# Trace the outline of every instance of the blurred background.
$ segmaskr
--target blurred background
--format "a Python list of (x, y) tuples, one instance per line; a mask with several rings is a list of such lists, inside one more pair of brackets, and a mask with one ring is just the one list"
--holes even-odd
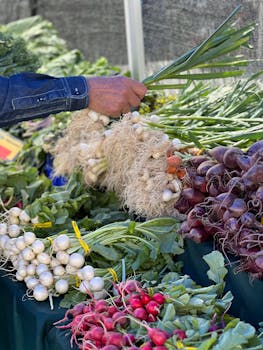
[[(257, 59), (262, 59), (263, 55), (263, 0), (231, 0), (225, 1), (203, 0), (141, 0), (142, 12), (143, 34), (145, 56), (146, 72), (149, 73), (182, 54), (199, 43), (215, 30), (218, 25), (240, 4), (241, 10), (236, 18), (240, 25), (256, 22), (258, 26), (251, 42), (255, 49), (245, 51), (246, 58)], [(69, 49), (78, 49), (84, 54), (86, 59), (93, 62), (102, 56), (106, 57), (110, 64), (125, 67), (128, 63), (124, 4), (124, 0), (106, 0), (100, 1), (92, 0), (0, 0), (0, 23), (4, 24), (24, 17), (39, 15), (52, 22), (61, 37), (66, 40)], [(251, 63), (247, 72), (252, 72), (263, 68), (263, 63), (259, 61)]]

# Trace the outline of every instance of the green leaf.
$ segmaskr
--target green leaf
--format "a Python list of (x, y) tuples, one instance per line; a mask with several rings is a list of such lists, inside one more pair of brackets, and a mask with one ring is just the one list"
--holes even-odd
[(122, 257), (122, 256), (119, 251), (115, 248), (107, 246), (104, 245), (99, 243), (94, 243), (96, 244), (92, 244), (91, 248), (92, 252), (96, 252), (96, 253), (101, 255), (105, 260), (114, 261), (112, 262), (120, 261)]
[(253, 337), (255, 334), (255, 328), (249, 324), (239, 321), (235, 327), (236, 328), (229, 329), (226, 331), (219, 337), (218, 342), (219, 343), (214, 346), (213, 350), (234, 350), (240, 348), (240, 346), (247, 344), (249, 339)]
[(207, 273), (209, 279), (213, 281), (218, 284), (224, 283), (224, 279), (228, 271), (227, 270), (224, 266), (225, 265), (224, 260), (224, 258), (221, 252), (217, 251), (214, 251), (205, 255), (203, 258), (210, 268)]

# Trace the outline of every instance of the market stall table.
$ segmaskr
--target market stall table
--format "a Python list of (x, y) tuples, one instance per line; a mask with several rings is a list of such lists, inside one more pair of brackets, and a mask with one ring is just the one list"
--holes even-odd
[(64, 350), (71, 349), (69, 341), (69, 336), (65, 338), (66, 332), (55, 328), (53, 325), (54, 322), (63, 318), (65, 313), (65, 309), (59, 307), (59, 298), (53, 298), (54, 304), (54, 309), (50, 310), (50, 305), (48, 301), (40, 302), (29, 300), (25, 297), (26, 287), (23, 282), (13, 281), (9, 276), (5, 276), (6, 272), (0, 271), (0, 289), (1, 293), (0, 304), (1, 309), (0, 318), (0, 331), (1, 335), (0, 350)]

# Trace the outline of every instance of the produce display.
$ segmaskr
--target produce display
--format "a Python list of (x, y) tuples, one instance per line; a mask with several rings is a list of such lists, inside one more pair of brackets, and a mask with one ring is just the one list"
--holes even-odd
[[(73, 113), (65, 112), (40, 120), (25, 122), (6, 129), (11, 134), (24, 140), (24, 147), (14, 162), (0, 162), (0, 249), (1, 267), (15, 283), (24, 283), (25, 298), (48, 304), (52, 313), (55, 298), (59, 300), (59, 305), (67, 309), (65, 317), (51, 325), (59, 332), (65, 332), (65, 343), (75, 349), (106, 350), (170, 350), (174, 349), (197, 350), (233, 350), (242, 349), (259, 350), (263, 348), (262, 322), (256, 327), (228, 313), (233, 297), (231, 291), (225, 291), (225, 280), (229, 255), (239, 259), (234, 271), (248, 273), (252, 284), (255, 279), (261, 282), (263, 275), (262, 251), (263, 167), (262, 87), (257, 79), (262, 72), (229, 85), (217, 86), (206, 80), (241, 76), (248, 61), (242, 56), (231, 56), (242, 46), (247, 46), (255, 25), (250, 25), (237, 29), (230, 22), (237, 11), (236, 9), (209, 38), (144, 81), (149, 91), (138, 111), (125, 114), (117, 121), (88, 109)], [(56, 76), (83, 75), (108, 75), (119, 73), (121, 69), (111, 66), (103, 56), (91, 65), (78, 50), (68, 50), (65, 41), (59, 37), (52, 24), (39, 16), (35, 16), (0, 26), (0, 70), (4, 76), (27, 69)], [(184, 238), (190, 238), (200, 244), (208, 239), (213, 240), (214, 250), (203, 257), (209, 268), (207, 274), (212, 284), (201, 286), (183, 272), (180, 255), (184, 252)], [(167, 96), (162, 90), (174, 89), (178, 91)], [(179, 79), (184, 83), (174, 84), (173, 79)]]

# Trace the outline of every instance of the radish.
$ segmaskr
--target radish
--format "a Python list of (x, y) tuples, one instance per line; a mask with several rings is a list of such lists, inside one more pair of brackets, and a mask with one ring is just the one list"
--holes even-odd
[(157, 302), (157, 303), (161, 305), (164, 304), (165, 300), (166, 300), (165, 296), (161, 293), (155, 293), (152, 297), (153, 300)]
[(15, 217), (19, 217), (20, 214), (22, 210), (20, 208), (16, 207), (12, 207), (11, 209), (10, 207), (9, 214), (9, 215)]
[(155, 316), (159, 314), (160, 310), (160, 306), (156, 301), (152, 300), (147, 304), (145, 305), (146, 311)]
[(118, 332), (108, 331), (110, 332), (105, 333), (102, 339), (103, 344), (108, 345), (114, 345), (118, 347), (119, 348), (123, 347), (125, 342), (122, 334)]
[(56, 265), (53, 269), (53, 272), (55, 276), (63, 276), (65, 273), (66, 272), (64, 267), (60, 265), (57, 266)]
[(80, 270), (82, 275), (83, 279), (90, 281), (94, 276), (94, 268), (92, 266), (88, 265), (85, 266), (81, 268), (83, 269)]
[(40, 261), (38, 262), (44, 264), (49, 265), (51, 261), (51, 258), (47, 253), (43, 252), (41, 254), (40, 252), (37, 256), (37, 260)]
[(148, 317), (148, 313), (147, 312), (143, 307), (138, 307), (140, 308), (136, 308), (133, 312), (133, 316), (139, 319), (139, 320), (143, 320), (146, 321)]
[(164, 345), (166, 341), (170, 336), (168, 333), (158, 328), (154, 328), (146, 327), (147, 329), (148, 335), (151, 340), (155, 345), (160, 346)]
[(39, 283), (39, 280), (33, 277), (31, 277), (27, 279), (26, 284), (27, 288), (30, 289), (34, 289), (36, 285), (40, 284)]
[(28, 261), (32, 261), (35, 257), (35, 255), (31, 248), (28, 247), (26, 248), (22, 251), (22, 256), (24, 260)]
[(6, 235), (7, 233), (7, 224), (5, 223), (0, 223), (0, 235)]

